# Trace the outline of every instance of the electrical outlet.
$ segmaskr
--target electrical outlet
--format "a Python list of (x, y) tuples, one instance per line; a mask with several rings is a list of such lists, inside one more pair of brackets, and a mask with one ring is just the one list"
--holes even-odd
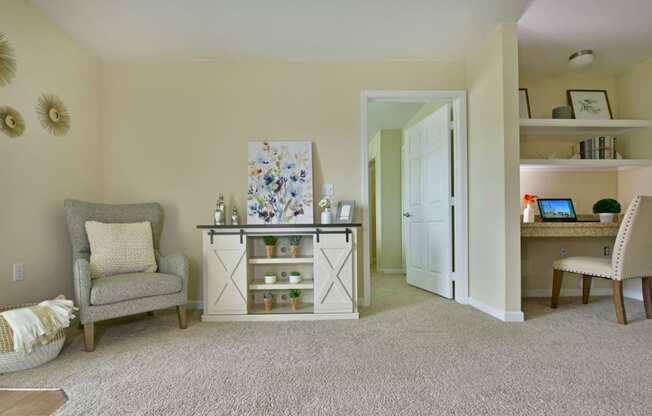
[(23, 281), (24, 279), (24, 266), (22, 263), (18, 263), (13, 265), (13, 280), (14, 282)]
[(611, 247), (609, 246), (604, 246), (603, 249), (603, 254), (606, 258), (607, 257), (611, 256)]
[(560, 250), (560, 257), (566, 257), (568, 253), (567, 250), (567, 249), (562, 247)]

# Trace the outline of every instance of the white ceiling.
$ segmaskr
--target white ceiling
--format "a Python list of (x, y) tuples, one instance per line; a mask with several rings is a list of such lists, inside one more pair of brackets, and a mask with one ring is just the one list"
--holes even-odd
[(402, 129), (425, 103), (408, 103), (386, 102), (373, 102), (368, 104), (367, 113), (367, 125), (368, 139), (372, 139), (379, 130), (388, 129)]
[(568, 55), (580, 49), (593, 49), (595, 53), (595, 61), (591, 68), (595, 71), (617, 74), (652, 56), (652, 0), (534, 0), (519, 22), (519, 50), (520, 72), (528, 76), (542, 76), (558, 74), (568, 71)]
[(462, 59), (480, 43), (484, 37), (500, 23), (516, 23), (530, 0), (251, 0), (31, 0), (72, 35), (103, 59), (155, 58), (216, 59), (289, 59), (418, 60), (450, 61)]

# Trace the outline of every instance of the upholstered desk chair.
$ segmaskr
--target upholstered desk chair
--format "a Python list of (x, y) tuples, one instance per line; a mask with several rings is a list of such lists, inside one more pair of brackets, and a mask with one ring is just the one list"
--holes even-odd
[(623, 280), (642, 277), (643, 296), (647, 320), (652, 318), (652, 196), (637, 196), (630, 204), (621, 224), (617, 236), (612, 257), (573, 257), (563, 258), (554, 262), (553, 287), (552, 291), (551, 308), (557, 308), (562, 284), (563, 272), (570, 272), (582, 275), (583, 281), (583, 289), (582, 304), (588, 304), (592, 277), (606, 278), (612, 280), (613, 290), (613, 299), (618, 323), (627, 324), (623, 295)]
[[(111, 205), (90, 203), (76, 200), (66, 200), (64, 204), (65, 215), (72, 247), (74, 280), (74, 293), (76, 304), (79, 308), (79, 316), (84, 329), (85, 351), (94, 351), (94, 322), (172, 307), (176, 307), (180, 328), (186, 329), (186, 312), (189, 266), (187, 258), (181, 255), (159, 256), (159, 243), (163, 222), (163, 212), (159, 203), (120, 205)], [(153, 240), (158, 268), (157, 273), (131, 273), (91, 279), (89, 264), (90, 254), (90, 247), (85, 227), (86, 221), (97, 221), (105, 223), (129, 223), (149, 221), (153, 232)]]

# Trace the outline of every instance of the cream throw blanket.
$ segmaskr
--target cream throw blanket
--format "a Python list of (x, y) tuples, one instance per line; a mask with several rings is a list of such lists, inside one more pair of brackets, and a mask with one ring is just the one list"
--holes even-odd
[(67, 300), (61, 295), (54, 299), (42, 302), (35, 306), (24, 308), (10, 310), (0, 313), (11, 328), (13, 333), (13, 345), (16, 352), (30, 353), (34, 345), (39, 345), (48, 343), (56, 334), (61, 329), (68, 327), (71, 319), (76, 316), (72, 313), (77, 310), (71, 300)]

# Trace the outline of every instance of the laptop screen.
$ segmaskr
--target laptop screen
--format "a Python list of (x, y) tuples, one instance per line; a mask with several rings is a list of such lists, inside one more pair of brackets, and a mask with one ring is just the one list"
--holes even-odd
[(571, 199), (540, 199), (537, 200), (541, 217), (543, 221), (576, 221), (576, 213)]

